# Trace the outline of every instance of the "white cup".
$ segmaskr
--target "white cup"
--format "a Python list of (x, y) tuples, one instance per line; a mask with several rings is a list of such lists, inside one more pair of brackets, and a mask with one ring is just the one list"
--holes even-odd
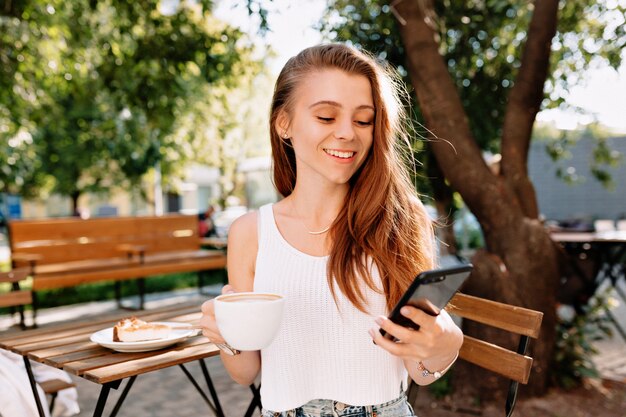
[(282, 321), (285, 298), (279, 294), (266, 293), (242, 292), (221, 295), (215, 298), (214, 305), (217, 326), (225, 341), (233, 348), (244, 351), (250, 351), (259, 350), (269, 346), (277, 334)]

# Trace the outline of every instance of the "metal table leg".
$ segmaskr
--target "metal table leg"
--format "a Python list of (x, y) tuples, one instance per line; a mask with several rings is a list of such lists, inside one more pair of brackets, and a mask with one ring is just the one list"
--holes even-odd
[(103, 413), (109, 393), (111, 388), (116, 389), (120, 386), (121, 380), (116, 380), (118, 381), (113, 381), (102, 385), (101, 391), (98, 399), (96, 407), (94, 411), (93, 417), (101, 417)]
[(200, 359), (199, 362), (206, 382), (208, 387), (216, 409), (218, 417), (224, 417), (224, 415), (218, 396), (207, 368), (204, 359)]
[(261, 409), (260, 392), (260, 384), (258, 388), (254, 384), (250, 384), (250, 388), (253, 394), (253, 398), (246, 411), (244, 416), (247, 417), (252, 417), (252, 415), (256, 407), (258, 407), (260, 411)]
[(179, 366), (195, 388), (199, 393), (203, 399), (211, 409), (216, 416), (220, 417), (224, 417), (224, 416), (220, 408), (220, 412), (218, 412), (217, 408), (211, 401), (188, 370), (187, 370), (183, 364), (179, 364)]
[(114, 407), (110, 415), (110, 417), (115, 417), (119, 411), (124, 401), (134, 382), (137, 377), (137, 375), (133, 375), (128, 381), (124, 389)]
[(29, 360), (25, 355), (23, 358), (25, 366), (31, 387), (34, 397), (38, 412), (40, 417), (45, 417), (44, 409), (41, 403), (41, 400), (39, 396), (31, 365)]

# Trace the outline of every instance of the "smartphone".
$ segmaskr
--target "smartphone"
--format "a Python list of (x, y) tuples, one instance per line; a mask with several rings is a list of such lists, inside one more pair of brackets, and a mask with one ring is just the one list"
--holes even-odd
[[(401, 314), (400, 311), (403, 306), (408, 305), (418, 308), (431, 315), (436, 316), (447, 304), (470, 274), (473, 268), (472, 264), (465, 264), (431, 270), (420, 273), (415, 279), (389, 315), (389, 319), (395, 323), (400, 325), (418, 330), (419, 326), (412, 321)], [(381, 334), (389, 339), (395, 339), (391, 335), (380, 329)]]

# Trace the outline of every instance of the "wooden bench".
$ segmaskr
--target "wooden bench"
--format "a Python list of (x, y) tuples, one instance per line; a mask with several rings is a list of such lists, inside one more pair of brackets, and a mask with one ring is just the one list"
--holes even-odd
[[(120, 281), (137, 280), (140, 294), (140, 308), (143, 308), (144, 277), (164, 274), (195, 271), (199, 273), (199, 285), (203, 271), (226, 268), (226, 257), (222, 251), (201, 249), (198, 234), (198, 220), (196, 216), (169, 215), (160, 216), (97, 218), (90, 219), (70, 218), (61, 218), (37, 220), (15, 220), (8, 223), (10, 245), (14, 267), (27, 266), (33, 278), (33, 296), (40, 290), (54, 289), (101, 281), (114, 281), (116, 285), (116, 295), (119, 303), (120, 295)], [(36, 309), (36, 296), (32, 303)]]

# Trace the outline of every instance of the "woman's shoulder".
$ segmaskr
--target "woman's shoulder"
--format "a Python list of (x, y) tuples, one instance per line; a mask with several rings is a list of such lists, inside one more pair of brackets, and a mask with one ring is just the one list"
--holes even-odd
[(253, 233), (255, 238), (257, 233), (257, 227), (259, 216), (259, 212), (255, 210), (246, 213), (236, 219), (231, 225), (229, 229), (229, 240), (231, 236), (240, 237), (244, 237)]
[[(258, 211), (251, 211), (239, 217), (231, 224), (228, 234), (228, 268), (236, 276), (235, 271), (245, 271), (242, 276), (253, 276), (254, 268), (254, 261), (258, 248), (258, 236), (257, 227)], [(229, 271), (229, 277), (232, 275)]]

